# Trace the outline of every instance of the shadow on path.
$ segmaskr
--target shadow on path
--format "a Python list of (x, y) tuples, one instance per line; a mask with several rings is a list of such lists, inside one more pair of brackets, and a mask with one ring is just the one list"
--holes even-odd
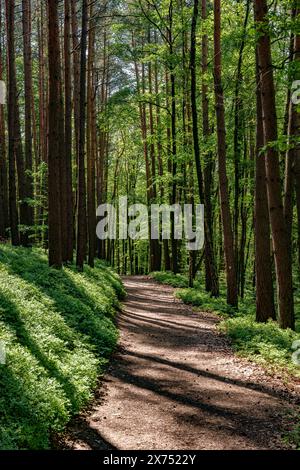
[(173, 298), (174, 288), (159, 285), (146, 277), (140, 276), (123, 278), (128, 296), (118, 320), (121, 333), (119, 348), (99, 390), (98, 395), (84, 418), (71, 424), (66, 439), (76, 449), (84, 448), (101, 449), (106, 445), (123, 450), (138, 449), (154, 450), (161, 449), (177, 450), (200, 449), (212, 450), (265, 449), (283, 449), (288, 447), (282, 440), (282, 435), (291, 425), (285, 414), (287, 408), (294, 406), (295, 400), (281, 383), (272, 380), (259, 367), (237, 358), (233, 353), (228, 342), (216, 329), (217, 318), (214, 314), (196, 312)]

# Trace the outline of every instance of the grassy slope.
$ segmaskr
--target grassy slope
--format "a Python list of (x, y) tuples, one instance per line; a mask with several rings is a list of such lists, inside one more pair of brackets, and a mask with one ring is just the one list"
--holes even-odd
[(11, 248), (12, 247), (0, 245), (0, 341), (4, 341), (7, 354), (6, 365), (0, 365), (0, 449), (16, 449), (21, 448), (40, 449), (49, 447), (49, 436), (52, 431), (60, 431), (74, 413), (90, 400), (98, 377), (116, 344), (118, 335), (113, 319), (118, 303), (118, 298), (124, 294), (120, 280), (113, 272), (99, 263), (94, 271), (86, 267), (85, 273), (78, 273), (72, 268), (65, 269), (61, 272), (48, 268), (46, 257), (42, 251)]
[[(297, 333), (287, 330), (281, 330), (275, 322), (270, 322), (267, 324), (259, 324), (255, 322), (255, 300), (253, 291), (246, 292), (245, 299), (240, 302), (239, 311), (235, 311), (227, 305), (226, 301), (225, 290), (222, 290), (221, 295), (218, 299), (212, 299), (198, 284), (195, 289), (186, 288), (188, 282), (186, 277), (182, 275), (175, 275), (171, 273), (153, 273), (152, 275), (158, 282), (165, 283), (174, 287), (183, 289), (176, 292), (177, 297), (181, 299), (186, 303), (199, 307), (203, 311), (213, 311), (224, 318), (220, 325), (220, 329), (224, 332), (231, 338), (233, 346), (238, 353), (254, 361), (276, 370), (281, 369), (296, 377), (300, 377), (300, 367), (293, 364), (291, 357), (292, 355), (292, 345), (294, 341), (300, 339), (300, 312), (297, 312)], [(299, 307), (298, 303), (295, 304)]]

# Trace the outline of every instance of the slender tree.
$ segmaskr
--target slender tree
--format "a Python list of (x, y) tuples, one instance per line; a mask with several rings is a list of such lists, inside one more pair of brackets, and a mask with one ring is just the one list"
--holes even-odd
[(64, 38), (64, 87), (65, 109), (65, 156), (66, 188), (66, 211), (65, 215), (67, 235), (66, 240), (66, 250), (63, 254), (63, 261), (72, 262), (73, 258), (74, 238), (73, 207), (73, 196), (72, 173), (72, 86), (71, 63), (71, 21), (70, 0), (65, 0)]
[(61, 92), (60, 73), (61, 66), (60, 61), (59, 27), (58, 20), (58, 0), (48, 0), (48, 47), (49, 69), (49, 126), (48, 149), (48, 195), (49, 205), (48, 209), (49, 213), (48, 218), (49, 222), (49, 265), (58, 268), (62, 267), (61, 221), (61, 215), (60, 174), (60, 105), (59, 101)]
[(96, 93), (95, 90), (94, 61), (95, 51), (95, 27), (93, 19), (93, 4), (90, 5), (90, 20), (89, 27), (90, 31), (89, 35), (88, 54), (88, 97), (87, 101), (88, 105), (87, 115), (88, 113), (87, 144), (87, 197), (88, 235), (88, 262), (91, 267), (94, 267), (94, 261), (96, 249), (96, 199), (95, 176), (96, 152), (96, 133), (95, 98)]
[(33, 166), (33, 152), (32, 143), (33, 139), (32, 118), (32, 104), (33, 100), (32, 89), (32, 62), (31, 39), (31, 0), (22, 0), (22, 13), (23, 35), (23, 46), (24, 68), (24, 78), (25, 100), (25, 171), (25, 187), (27, 201), (25, 204), (25, 209), (26, 225), (30, 227), (34, 224), (33, 215), (33, 207), (31, 202), (33, 199), (33, 180), (32, 176)]
[(15, 54), (14, 22), (15, 20), (15, 4), (14, 0), (6, 0), (6, 22), (7, 26), (8, 64), (8, 134), (9, 144), (8, 148), (9, 168), (9, 212), (10, 220), (11, 240), (13, 245), (19, 245), (18, 214), (16, 190), (16, 147), (15, 126), (16, 102), (16, 77)]
[(258, 63), (258, 54), (256, 54), (257, 98), (257, 115), (256, 138), (256, 164), (255, 187), (255, 256), (256, 278), (256, 320), (259, 322), (265, 322), (269, 319), (276, 319), (272, 273), (271, 254), (270, 229), (267, 194), (266, 181), (265, 154), (263, 153), (264, 143), (264, 135), (260, 79)]
[[(5, 238), (8, 236), (7, 230), (9, 227), (9, 214), (8, 209), (9, 205), (8, 201), (7, 166), (7, 162), (5, 134), (5, 120), (4, 105), (0, 103), (0, 237)], [(3, 81), (3, 55), (2, 44), (0, 40), (0, 80)], [(2, 16), (2, 2), (0, 2), (0, 38), (2, 35), (2, 29), (3, 25)]]
[(264, 126), (265, 144), (267, 145), (266, 160), (266, 173), (269, 211), (271, 224), (274, 252), (276, 271), (279, 312), (279, 321), (282, 328), (294, 328), (294, 314), (293, 293), (292, 268), (288, 240), (287, 229), (284, 217), (278, 151), (276, 148), (276, 143), (278, 139), (274, 81), (271, 51), (271, 42), (269, 30), (268, 7), (266, 0), (255, 0), (254, 5), (256, 27), (258, 34), (258, 56), (260, 72), (262, 103)]
[[(197, 84), (196, 61), (196, 36), (197, 24), (199, 13), (199, 0), (194, 0), (194, 5), (192, 21), (191, 34), (190, 66), (191, 72), (191, 98), (192, 120), (192, 128), (194, 148), (194, 153), (198, 185), (198, 189), (200, 200), (202, 204), (206, 203), (202, 168), (200, 157), (199, 132), (198, 125), (197, 96)], [(218, 296), (219, 292), (218, 279), (214, 257), (212, 238), (212, 228), (211, 224), (205, 217), (205, 245), (206, 267), (207, 271), (205, 276), (209, 278), (209, 285), (213, 296)]]
[(80, 82), (80, 108), (79, 143), (78, 166), (78, 201), (77, 224), (77, 253), (76, 264), (79, 270), (83, 270), (83, 267), (86, 256), (87, 232), (87, 219), (86, 196), (85, 154), (86, 134), (86, 83), (87, 61), (87, 37), (88, 33), (87, 29), (88, 23), (88, 9), (87, 0), (82, 0), (82, 19), (81, 42)]
[(221, 43), (221, 0), (215, 0), (214, 5), (214, 71), (215, 91), (217, 126), (218, 148), (219, 179), (221, 208), (224, 242), (224, 248), (226, 265), (227, 287), (227, 300), (230, 305), (237, 307), (238, 303), (238, 295), (235, 258), (234, 251), (232, 224), (229, 197), (228, 183), (226, 163), (226, 136), (224, 99), (222, 81), (222, 66)]

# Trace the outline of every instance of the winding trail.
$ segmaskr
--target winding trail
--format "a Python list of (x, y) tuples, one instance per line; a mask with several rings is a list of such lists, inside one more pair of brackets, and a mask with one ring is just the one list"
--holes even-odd
[[(174, 298), (174, 288), (160, 285), (146, 277), (125, 277), (124, 282), (128, 295), (118, 322), (121, 333), (119, 347), (109, 369), (100, 386), (91, 408), (84, 414), (72, 421), (61, 445), (67, 449), (118, 449), (122, 450), (141, 449), (151, 450), (226, 449), (287, 449), (280, 436), (292, 426), (299, 394), (283, 385), (279, 378), (273, 380), (259, 367), (234, 355), (227, 340), (216, 329), (217, 318), (213, 314), (197, 312)], [(289, 409), (290, 417), (285, 414)]]

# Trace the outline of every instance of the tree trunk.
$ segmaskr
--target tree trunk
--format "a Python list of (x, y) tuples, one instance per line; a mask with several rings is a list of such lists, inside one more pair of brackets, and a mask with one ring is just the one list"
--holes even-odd
[(10, 220), (11, 240), (13, 245), (19, 245), (18, 217), (17, 201), (16, 190), (16, 156), (15, 149), (16, 145), (15, 128), (16, 98), (16, 77), (15, 54), (14, 22), (15, 14), (15, 4), (14, 0), (6, 0), (6, 11), (7, 33), (8, 57), (8, 132), (9, 146), (8, 150), (9, 164), (9, 212)]
[(268, 147), (266, 155), (266, 169), (268, 200), (270, 218), (272, 233), (275, 260), (277, 283), (279, 314), (279, 323), (282, 328), (294, 328), (293, 282), (292, 279), (292, 264), (289, 254), (287, 230), (284, 217), (281, 182), (280, 178), (279, 157), (278, 151), (273, 144), (278, 141), (274, 82), (271, 52), (271, 42), (269, 32), (268, 11), (267, 0), (255, 0), (254, 4), (256, 28), (259, 34), (258, 45), (258, 54), (260, 71), (265, 143)]
[(226, 164), (226, 137), (224, 100), (222, 82), (221, 27), (221, 0), (215, 0), (214, 5), (214, 69), (215, 91), (217, 123), (218, 147), (219, 178), (220, 192), (220, 196), (224, 243), (225, 260), (226, 264), (227, 288), (227, 300), (230, 305), (237, 307), (238, 303), (238, 294), (236, 274), (236, 267), (234, 251), (234, 244), (232, 226), (227, 175)]
[[(9, 213), (8, 209), (9, 205), (8, 194), (8, 185), (7, 162), (6, 148), (5, 135), (5, 122), (4, 105), (0, 105), (0, 237), (7, 238), (8, 234), (7, 230), (9, 227)], [(0, 40), (0, 80), (3, 80), (3, 65), (2, 48), (2, 44)], [(2, 36), (2, 3), (0, 0), (0, 36)]]
[[(160, 179), (160, 203), (163, 204), (164, 202), (164, 197), (165, 193), (162, 179), (164, 174), (163, 160), (162, 155), (163, 150), (162, 145), (162, 129), (160, 109), (159, 89), (158, 80), (158, 65), (156, 60), (155, 67), (155, 83), (156, 105), (156, 130), (157, 146), (158, 168), (158, 172)], [(170, 270), (170, 262), (169, 247), (168, 240), (163, 240), (163, 246), (164, 266), (166, 270)]]
[(243, 103), (240, 95), (240, 91), (243, 80), (242, 70), (244, 51), (246, 42), (247, 28), (250, 10), (250, 0), (247, 0), (246, 11), (243, 28), (243, 35), (240, 47), (237, 71), (237, 76), (235, 85), (234, 108), (234, 171), (235, 175), (234, 198), (234, 215), (233, 219), (234, 239), (234, 244), (238, 285), (239, 287), (240, 281), (241, 268), (239, 265), (239, 217), (240, 219), (239, 202), (240, 194), (242, 189), (240, 184), (240, 180), (242, 176), (242, 171), (240, 163), (242, 152), (243, 142), (242, 121)]
[[(157, 194), (156, 183), (156, 167), (155, 144), (154, 121), (153, 111), (152, 96), (153, 91), (152, 86), (152, 65), (150, 61), (148, 64), (148, 79), (150, 100), (149, 107), (149, 127), (151, 140), (150, 145), (151, 174), (152, 186), (152, 199), (151, 204), (156, 203)], [(159, 271), (161, 268), (161, 249), (160, 245), (159, 240), (151, 240), (150, 242), (152, 245), (151, 263), (150, 270), (153, 271)], [(151, 37), (149, 31), (149, 43)]]
[(66, 240), (65, 253), (62, 253), (64, 262), (73, 262), (73, 253), (74, 241), (73, 237), (74, 233), (73, 214), (73, 197), (72, 174), (72, 92), (71, 69), (71, 53), (70, 49), (71, 37), (71, 27), (70, 4), (70, 0), (65, 0), (64, 41), (64, 59), (65, 69), (64, 73), (65, 109), (65, 170), (66, 176), (65, 180), (66, 186), (66, 211), (65, 216), (66, 222), (67, 236)]
[(60, 50), (59, 37), (58, 14), (58, 0), (48, 0), (48, 46), (49, 68), (49, 126), (48, 149), (48, 181), (49, 213), (48, 217), (49, 233), (49, 265), (58, 268), (62, 267), (61, 236), (60, 173), (60, 146), (59, 137), (60, 131), (59, 127), (60, 119), (59, 113), (60, 109), (59, 103), (60, 95)]
[(88, 21), (87, 0), (82, 0), (82, 20), (81, 43), (80, 81), (80, 112), (79, 145), (78, 168), (78, 201), (77, 224), (77, 259), (76, 264), (79, 270), (83, 270), (83, 267), (86, 256), (87, 230), (86, 188), (85, 161), (85, 145), (86, 131), (85, 127), (86, 121), (86, 64), (87, 60), (86, 56), (87, 48), (87, 27)]
[[(199, 131), (198, 128), (197, 95), (196, 54), (196, 35), (199, 7), (199, 0), (194, 0), (194, 5), (192, 22), (191, 35), (190, 65), (191, 73), (191, 99), (192, 121), (192, 129), (194, 148), (194, 154), (196, 166), (196, 170), (198, 185), (198, 191), (201, 203), (205, 205), (206, 200), (205, 196), (203, 176), (200, 158)], [(213, 296), (218, 296), (219, 294), (218, 280), (214, 257), (211, 227), (206, 216), (205, 219), (205, 244), (206, 278), (209, 278), (209, 282), (210, 290)], [(204, 5), (202, 5), (202, 13), (206, 16)], [(209, 119), (207, 115), (205, 119)]]
[[(95, 119), (95, 102), (94, 79), (94, 63), (95, 41), (95, 33), (93, 20), (91, 20), (90, 25), (88, 55), (88, 118), (87, 141), (87, 189), (88, 211), (88, 239), (89, 243), (88, 256), (88, 262), (90, 267), (94, 267), (94, 262), (96, 247), (96, 204), (95, 181), (95, 164), (96, 160), (95, 156), (96, 148), (96, 133), (95, 128), (96, 124)], [(93, 18), (93, 4), (90, 7), (90, 18)]]
[[(289, 134), (294, 141), (288, 158), (293, 162), (293, 173), (295, 181), (296, 196), (298, 231), (298, 263), (300, 269), (300, 146), (299, 142), (300, 130), (300, 114), (296, 104), (294, 104), (291, 99), (290, 107)], [(294, 69), (296, 73), (294, 75), (293, 80), (300, 80), (300, 73), (299, 69), (300, 57), (300, 35), (296, 34), (294, 39), (293, 56), (296, 65)], [(295, 12), (295, 18), (299, 18), (298, 17), (300, 13), (300, 9), (296, 7)]]
[[(32, 69), (31, 38), (31, 0), (22, 0), (23, 38), (24, 73), (25, 103), (25, 168), (26, 172), (25, 175), (26, 198), (33, 200), (33, 182), (32, 173), (33, 169), (32, 142)], [(33, 214), (33, 206), (25, 202), (26, 220), (26, 225), (30, 227), (34, 225)]]
[(266, 182), (265, 154), (262, 151), (264, 144), (264, 135), (260, 78), (257, 53), (256, 56), (257, 94), (257, 112), (256, 145), (256, 165), (255, 188), (255, 249), (256, 307), (256, 322), (265, 322), (269, 319), (276, 319), (274, 300), (271, 257), (270, 248), (270, 228)]

